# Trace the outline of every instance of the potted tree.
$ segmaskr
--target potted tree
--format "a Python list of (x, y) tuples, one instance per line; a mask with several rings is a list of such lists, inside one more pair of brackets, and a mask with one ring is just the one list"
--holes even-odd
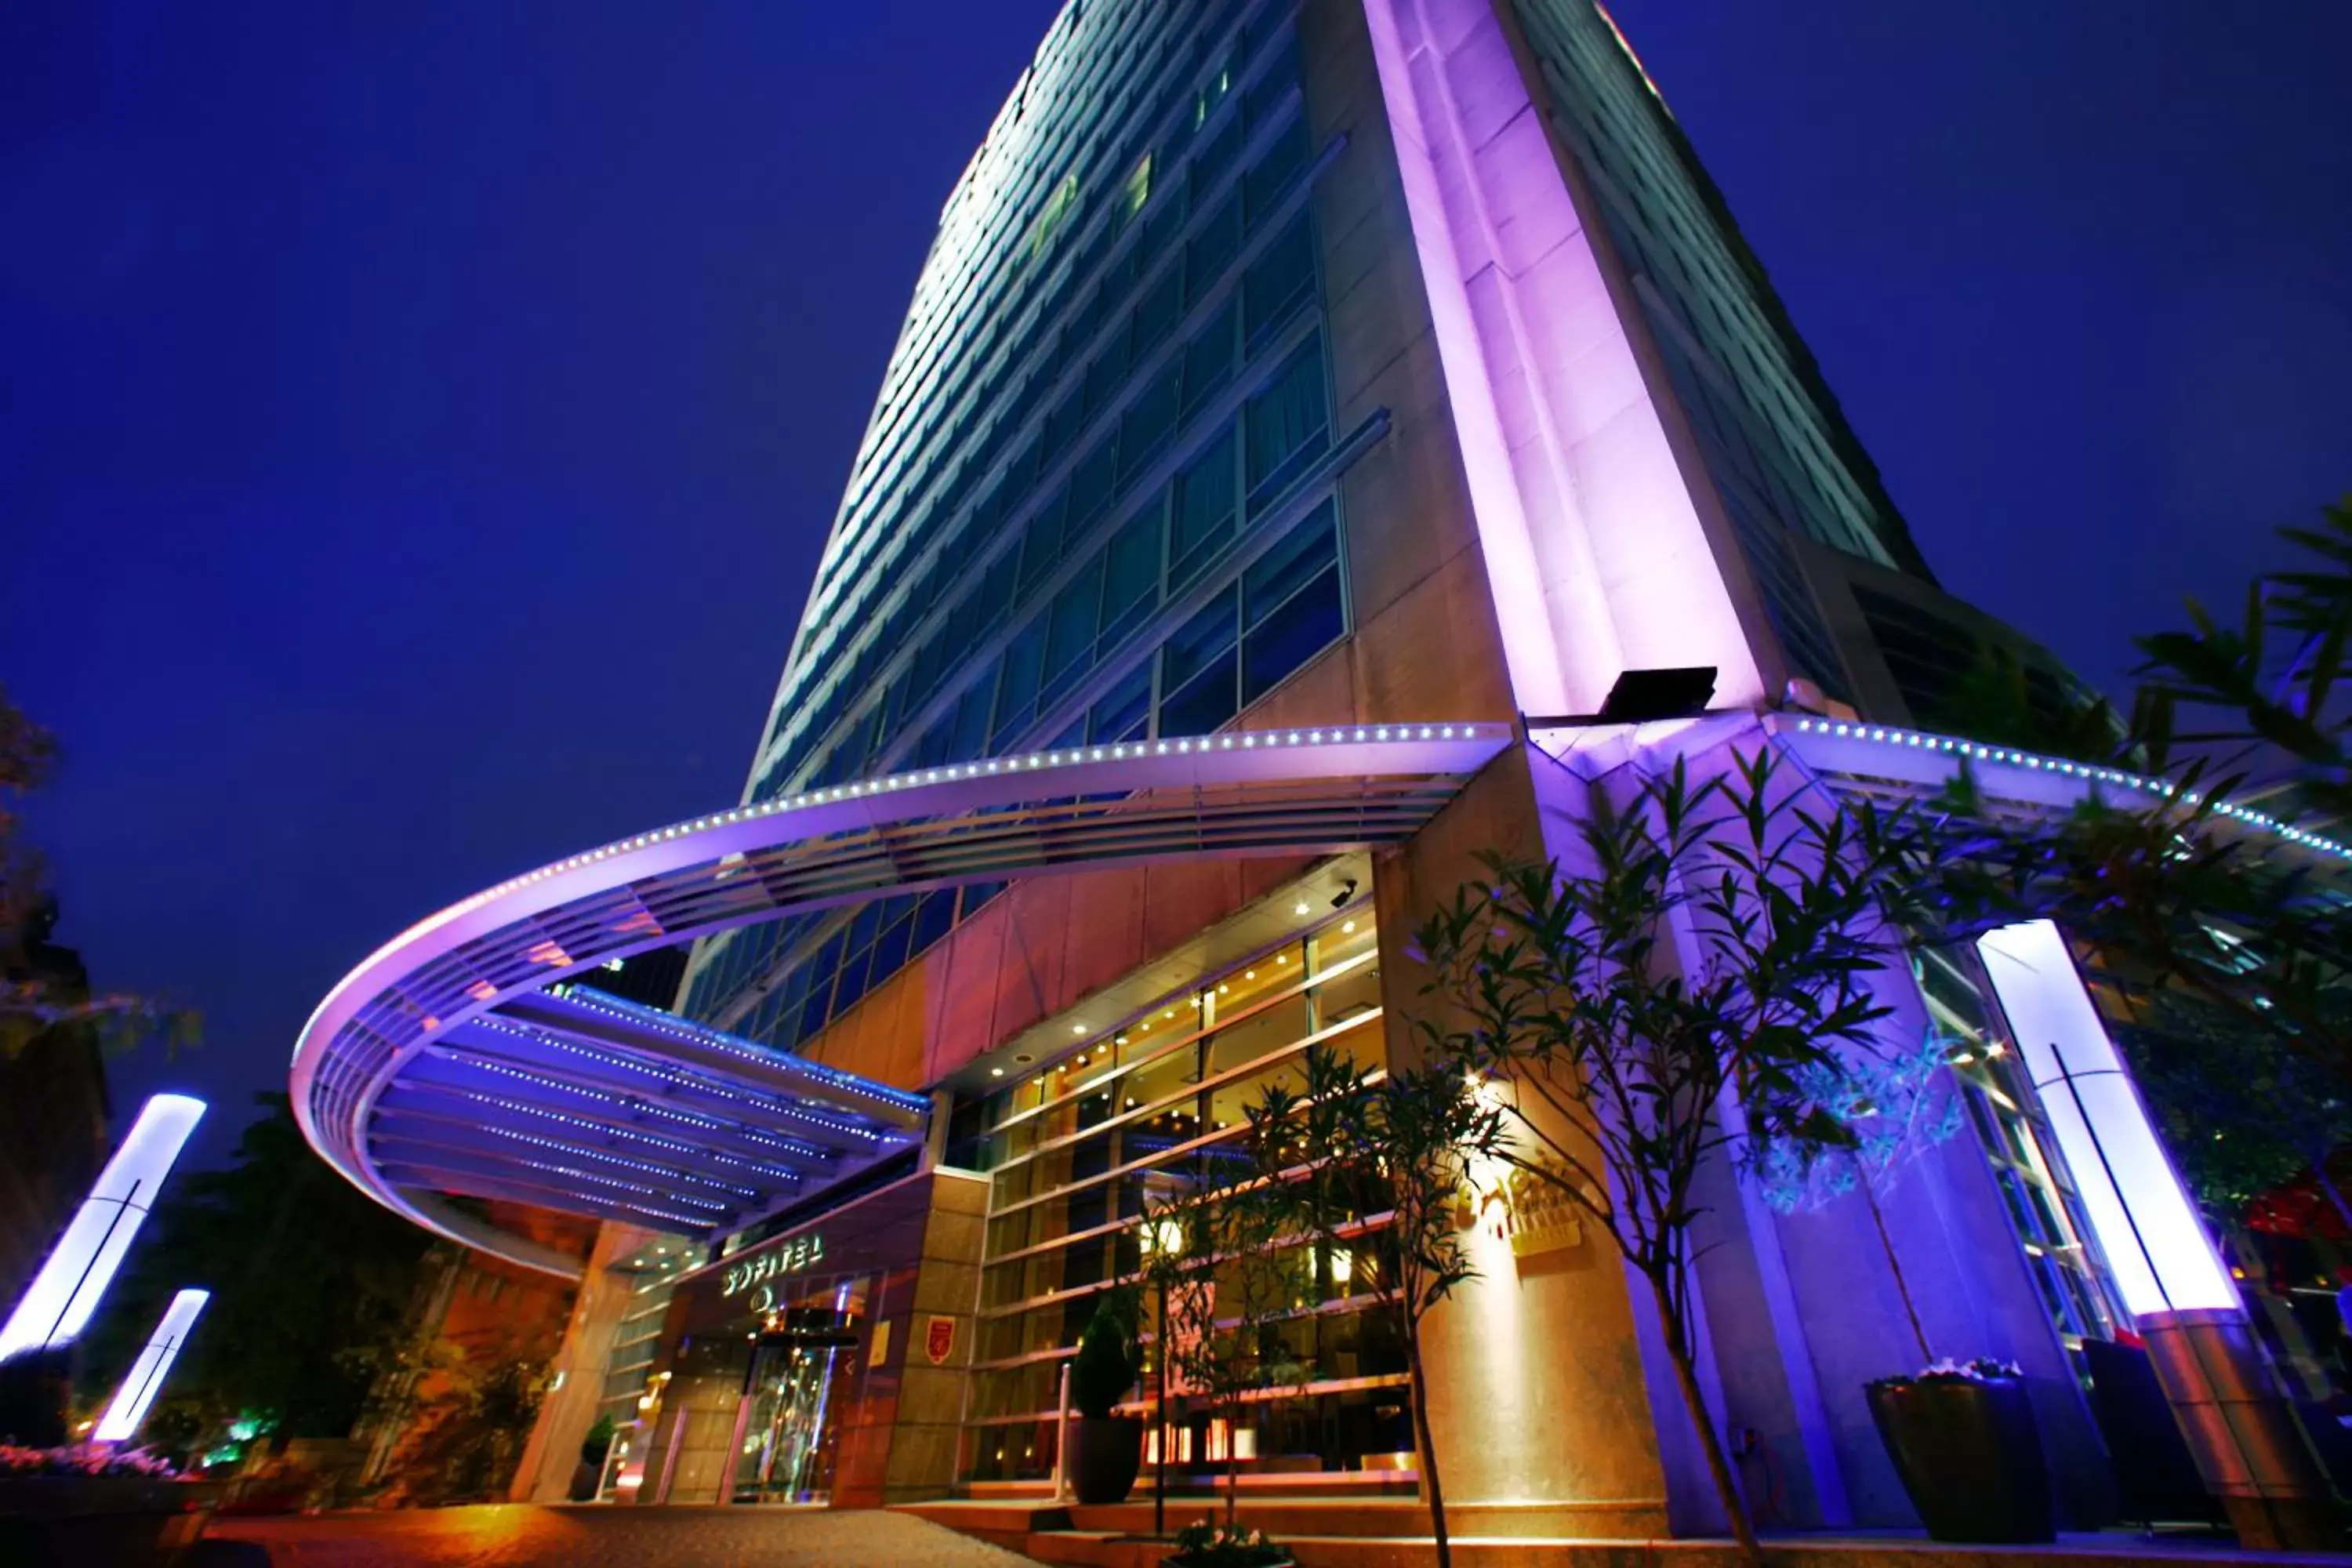
[(2035, 1543), (2054, 1540), (2050, 1480), (2027, 1389), (2016, 1364), (1987, 1356), (1960, 1362), (1936, 1357), (1880, 1204), (1906, 1157), (1951, 1139), (1963, 1124), (1963, 1108), (1947, 1068), (1962, 1042), (1931, 1032), (1922, 1046), (1907, 1052), (1808, 1066), (1795, 1075), (1800, 1091), (1820, 1114), (1804, 1124), (1811, 1137), (1785, 1137), (1759, 1150), (1755, 1163), (1767, 1205), (1783, 1214), (1819, 1209), (1852, 1194), (1866, 1208), (1921, 1362), (1917, 1373), (1873, 1380), (1864, 1390), (1874, 1424), (1921, 1523), (1934, 1540), (1971, 1543)]
[(584, 1436), (579, 1451), (579, 1463), (575, 1466), (567, 1492), (569, 1501), (592, 1501), (597, 1493), (605, 1463), (617, 1431), (610, 1414), (600, 1414)]
[[(1197, 1399), (1224, 1427), (1223, 1455), (1202, 1454), (1222, 1458), (1225, 1495), (1223, 1532), (1236, 1534), (1240, 1434), (1252, 1400), (1306, 1383), (1312, 1370), (1294, 1361), (1276, 1327), (1295, 1308), (1301, 1248), (1288, 1243), (1263, 1183), (1243, 1173), (1231, 1181), (1147, 1206), (1143, 1231), (1154, 1243), (1145, 1257), (1144, 1277), (1162, 1304), (1156, 1349), (1161, 1366), (1163, 1398), (1171, 1389), (1164, 1373), (1174, 1373), (1174, 1391), (1189, 1403)], [(1163, 1414), (1162, 1497), (1168, 1445)]]
[[(1498, 1159), (1505, 1143), (1502, 1114), (1454, 1069), (1425, 1066), (1374, 1076), (1319, 1043), (1306, 1052), (1301, 1092), (1271, 1083), (1246, 1110), (1250, 1148), (1271, 1206), (1284, 1226), (1315, 1240), (1321, 1290), (1341, 1281), (1395, 1314), (1403, 1331), (1421, 1483), (1430, 1507), (1440, 1568), (1452, 1563), (1443, 1487), (1428, 1416), (1428, 1389), (1421, 1352), (1423, 1325), (1430, 1310), (1476, 1273), (1462, 1244), (1458, 1195), (1473, 1170)], [(1361, 1215), (1390, 1215), (1378, 1231), (1367, 1229)]]
[(1111, 1300), (1101, 1302), (1083, 1331), (1071, 1367), (1070, 1394), (1080, 1418), (1068, 1427), (1064, 1468), (1079, 1504), (1095, 1505), (1124, 1502), (1131, 1490), (1141, 1465), (1145, 1423), (1140, 1416), (1116, 1415), (1116, 1407), (1137, 1380), (1129, 1323)]
[(1611, 1240), (1650, 1293), (1666, 1354), (1720, 1506), (1747, 1563), (1763, 1562), (1749, 1514), (1700, 1389), (1690, 1273), (1699, 1176), (1711, 1162), (1741, 1158), (1751, 1139), (1794, 1135), (1821, 1112), (1804, 1104), (1794, 1074), (1867, 1044), (1888, 1012), (1875, 988), (1895, 956), (1883, 898), (1914, 850), (1907, 812), (1883, 813), (1866, 802), (1827, 814), (1812, 809), (1803, 779), (1783, 778), (1770, 749), (1734, 757), (1726, 773), (1694, 784), (1683, 761), (1655, 775), (1627, 769), (1591, 781), (1568, 864), (1486, 856), (1488, 879), (1465, 886), (1422, 925), (1414, 939), (1441, 1016), (1413, 1020), (1430, 1059), (1487, 1082), (1511, 1134), (1503, 1158), (1520, 1181), (1540, 1184)]

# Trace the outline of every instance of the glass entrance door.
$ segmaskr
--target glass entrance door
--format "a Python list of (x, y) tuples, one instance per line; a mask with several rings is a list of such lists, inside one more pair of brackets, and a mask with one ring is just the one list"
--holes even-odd
[(751, 1405), (737, 1464), (733, 1500), (740, 1502), (824, 1502), (831, 1491), (835, 1433), (839, 1414), (849, 1399), (858, 1336), (846, 1300), (840, 1304), (793, 1308), (779, 1315), (776, 1325), (761, 1333), (755, 1346), (747, 1394)]

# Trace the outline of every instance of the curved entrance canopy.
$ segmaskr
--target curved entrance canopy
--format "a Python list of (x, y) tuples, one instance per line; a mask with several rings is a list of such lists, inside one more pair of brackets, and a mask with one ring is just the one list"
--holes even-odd
[(500, 1198), (690, 1234), (715, 1234), (848, 1180), (920, 1139), (926, 1100), (651, 1009), (559, 984), (609, 960), (815, 909), (958, 884), (1171, 858), (1293, 856), (1370, 848), (1408, 837), (1514, 737), (1508, 724), (1435, 723), (1238, 733), (1057, 751), (921, 771), (811, 792), (665, 827), (544, 867), (472, 896), (409, 929), (359, 965), (320, 1003), (297, 1043), (290, 1080), (294, 1110), (312, 1145), (361, 1189), (431, 1230), (529, 1267), (570, 1277), (576, 1262), (449, 1206), (436, 1194)]

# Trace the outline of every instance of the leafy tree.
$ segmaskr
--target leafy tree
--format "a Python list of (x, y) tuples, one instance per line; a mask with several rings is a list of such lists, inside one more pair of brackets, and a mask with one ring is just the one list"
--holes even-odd
[(2229, 784), (2207, 788), (2197, 768), (2161, 795), (2121, 801), (2097, 784), (2071, 812), (2035, 816), (2000, 811), (1983, 798), (1975, 774), (1965, 767), (1944, 798), (1895, 891), (1904, 921), (1929, 940), (1953, 942), (2020, 919), (2053, 919), (2084, 947), (2094, 973), (2126, 1007), (2158, 1009), (2176, 993), (2194, 1000), (2242, 1030), (2340, 1078), (2352, 1079), (2352, 1012), (2342, 993), (2352, 966), (2352, 903), (2346, 902), (2341, 872), (2290, 838), (2241, 827), (2228, 811)]
[[(2323, 510), (2319, 527), (2282, 527), (2278, 535), (2303, 553), (2305, 565), (2257, 577), (2249, 586), (2241, 621), (2234, 627), (2218, 621), (2192, 598), (2187, 606), (2191, 626), (2136, 639), (2147, 660), (2137, 672), (2157, 705), (2144, 729), (2159, 748), (2185, 745), (2215, 759), (2220, 769), (2289, 784), (2306, 807), (2334, 820), (2352, 816), (2352, 741), (2347, 740), (2346, 653), (2352, 643), (2352, 497)], [(2185, 709), (2191, 729), (2177, 730), (2175, 713)]]
[(501, 1499), (530, 1433), (546, 1392), (550, 1346), (513, 1336), (465, 1350), (423, 1404), (406, 1468), (409, 1497), (430, 1505)]
[[(1272, 1082), (1246, 1110), (1249, 1146), (1278, 1229), (1314, 1240), (1318, 1297), (1345, 1284), (1395, 1315), (1403, 1331), (1416, 1439), (1441, 1568), (1452, 1563), (1442, 1481), (1428, 1415), (1429, 1391), (1422, 1352), (1422, 1328), (1429, 1311), (1477, 1273), (1464, 1247), (1458, 1213), (1464, 1184), (1501, 1159), (1506, 1137), (1501, 1110), (1451, 1066), (1420, 1066), (1375, 1076), (1319, 1043), (1306, 1051), (1302, 1091)], [(1367, 1228), (1363, 1215), (1389, 1215), (1379, 1228)]]
[(2352, 1233), (2352, 1205), (2329, 1169), (2330, 1156), (2352, 1138), (2352, 1090), (2336, 1076), (2299, 1052), (2282, 1047), (2273, 1031), (2249, 1027), (2240, 1016), (2176, 990), (2148, 997), (2115, 1033), (2185, 1180), (2208, 1212), (2221, 1219), (2238, 1219), (2254, 1201), (2310, 1172), (2323, 1198)]
[(1946, 1077), (1957, 1041), (1933, 1032), (1912, 1051), (1808, 1065), (1794, 1074), (1801, 1091), (1838, 1130), (1832, 1138), (1785, 1138), (1756, 1151), (1751, 1163), (1768, 1205), (1782, 1214), (1819, 1208), (1857, 1191), (1868, 1211), (1924, 1365), (1936, 1359), (1885, 1222), (1879, 1196), (1891, 1186), (1906, 1158), (1954, 1137), (1964, 1123), (1963, 1105)]
[(1197, 1397), (1225, 1423), (1224, 1463), (1227, 1525), (1233, 1526), (1237, 1507), (1237, 1437), (1251, 1394), (1304, 1384), (1309, 1372), (1292, 1359), (1276, 1326), (1291, 1312), (1297, 1296), (1295, 1247), (1285, 1247), (1279, 1212), (1260, 1184), (1246, 1176), (1146, 1205), (1142, 1279), (1165, 1307), (1154, 1345), (1187, 1400)]
[(92, 994), (79, 961), (47, 941), (56, 920), (56, 904), (41, 858), (21, 835), (21, 801), (49, 780), (58, 756), (51, 734), (23, 713), (0, 688), (0, 1061), (13, 1057), (55, 1029), (96, 1028), (107, 1043), (130, 1044), (162, 1026), (168, 1044), (194, 1044), (199, 1028), (194, 1013), (161, 1009), (146, 999), (121, 994)]
[(341, 1436), (348, 1433), (383, 1365), (402, 1340), (428, 1238), (413, 1226), (363, 1196), (320, 1161), (302, 1138), (284, 1094), (257, 1096), (265, 1112), (243, 1131), (230, 1165), (178, 1173), (158, 1205), (108, 1306), (89, 1334), (86, 1373), (94, 1389), (112, 1386), (174, 1290), (194, 1284), (209, 1289), (214, 1297), (173, 1371), (173, 1391), (219, 1411), (264, 1413), (286, 1436)]
[(1888, 1008), (1875, 998), (1873, 979), (1892, 956), (1880, 889), (1915, 853), (1906, 813), (1883, 814), (1866, 801), (1816, 813), (1801, 780), (1782, 778), (1774, 751), (1736, 756), (1731, 774), (1693, 784), (1683, 762), (1612, 792), (1610, 779), (1594, 780), (1575, 826), (1577, 862), (1534, 864), (1488, 857), (1489, 881), (1465, 886), (1417, 932), (1442, 1017), (1415, 1020), (1431, 1060), (1495, 1081), (1513, 1140), (1504, 1158), (1529, 1182), (1547, 1184), (1607, 1237), (1649, 1288), (1670, 1362), (1721, 1506), (1748, 1563), (1762, 1561), (1750, 1520), (1698, 1386), (1690, 1273), (1699, 1174), (1710, 1163), (1742, 1157), (1749, 1138), (1835, 1140), (1840, 1129), (1805, 1098), (1798, 1075), (1868, 1044)]

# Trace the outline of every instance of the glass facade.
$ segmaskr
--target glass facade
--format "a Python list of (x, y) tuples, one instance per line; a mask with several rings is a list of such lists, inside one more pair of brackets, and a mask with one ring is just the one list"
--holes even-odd
[[(1382, 1060), (1381, 970), (1370, 914), (1335, 919), (1312, 933), (1159, 999), (1107, 1034), (1108, 1038), (966, 1109), (957, 1157), (992, 1176), (971, 1400), (966, 1420), (962, 1478), (979, 1481), (1035, 1478), (1050, 1472), (1060, 1373), (1102, 1292), (1138, 1279), (1144, 1206), (1226, 1182), (1244, 1167), (1245, 1110), (1271, 1085), (1300, 1088), (1307, 1047), (1318, 1042), (1370, 1066)], [(1306, 1384), (1255, 1401), (1238, 1451), (1318, 1470), (1351, 1469), (1410, 1449), (1402, 1342), (1395, 1324), (1349, 1286), (1358, 1268), (1376, 1268), (1369, 1244), (1364, 1257), (1319, 1258), (1304, 1247), (1289, 1260), (1295, 1309), (1278, 1330), (1292, 1360), (1311, 1369)], [(1206, 1412), (1188, 1418), (1199, 1429), (1173, 1441), (1171, 1458), (1212, 1451)], [(1143, 1389), (1155, 1386), (1148, 1306)]]
[[(1133, 0), (1066, 11), (948, 205), (818, 575), (746, 797), (754, 800), (882, 773), (1060, 744), (1205, 733), (1229, 722), (1349, 629), (1335, 478), (1367, 434), (1335, 430), (1308, 190), (1322, 158), (1305, 127), (1292, 7), (1280, 4), (1167, 6)], [(713, 939), (696, 952), (682, 1005), (688, 1014), (785, 1047), (823, 1027), (992, 896), (988, 887), (888, 900), (848, 914), (824, 912)]]
[(2084, 1336), (2109, 1340), (2130, 1322), (2113, 1299), (2080, 1203), (2016, 1053), (2009, 1030), (1972, 956), (1950, 950), (1923, 949), (1914, 958), (1914, 971), (1935, 1026), (1959, 1043), (1950, 1060), (1975, 1134), (2002, 1199), (2003, 1207), (2063, 1345), (2077, 1352)]

